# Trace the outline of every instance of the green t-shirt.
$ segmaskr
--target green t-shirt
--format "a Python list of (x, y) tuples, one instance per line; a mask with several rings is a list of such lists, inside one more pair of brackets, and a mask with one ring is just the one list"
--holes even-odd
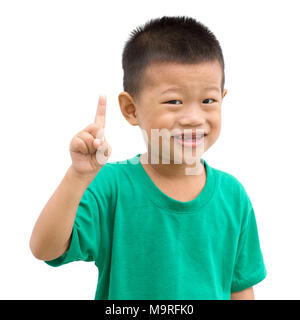
[(106, 163), (83, 194), (76, 215), (69, 249), (59, 257), (46, 263), (55, 267), (74, 261), (94, 261), (99, 271), (97, 290), (95, 296), (95, 300), (164, 300), (201, 300), (230, 299), (230, 293), (243, 290), (256, 284), (266, 278), (266, 271), (260, 246), (256, 221), (252, 205), (243, 186), (234, 176), (209, 166), (205, 160), (201, 159), (204, 165), (207, 177), (205, 186), (197, 198), (186, 202), (176, 200), (168, 196), (159, 189), (150, 178), (139, 161), (140, 153), (130, 159)]

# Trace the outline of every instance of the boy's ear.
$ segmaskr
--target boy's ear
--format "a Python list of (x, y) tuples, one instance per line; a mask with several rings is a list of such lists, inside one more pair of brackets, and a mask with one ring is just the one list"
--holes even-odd
[(222, 97), (222, 100), (226, 95), (228, 90), (226, 89), (224, 89)]
[(134, 101), (130, 94), (128, 94), (128, 93), (124, 91), (120, 93), (118, 97), (120, 108), (121, 111), (126, 120), (133, 126), (138, 125), (138, 120), (136, 114), (136, 106)]

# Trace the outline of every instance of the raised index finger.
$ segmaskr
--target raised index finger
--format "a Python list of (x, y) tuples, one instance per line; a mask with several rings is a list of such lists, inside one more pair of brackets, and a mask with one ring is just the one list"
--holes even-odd
[(104, 95), (100, 95), (99, 97), (97, 110), (95, 118), (94, 123), (99, 125), (99, 126), (103, 128), (105, 127), (105, 123), (106, 107), (106, 96)]

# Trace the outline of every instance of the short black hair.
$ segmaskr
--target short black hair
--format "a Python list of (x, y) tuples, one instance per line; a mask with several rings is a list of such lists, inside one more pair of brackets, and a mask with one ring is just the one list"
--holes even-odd
[(143, 26), (139, 26), (131, 32), (129, 39), (125, 43), (122, 54), (123, 82), (123, 89), (137, 100), (143, 88), (144, 81), (143, 74), (147, 66), (154, 62), (171, 62), (189, 64), (219, 61), (222, 71), (221, 93), (224, 91), (225, 75), (224, 70), (225, 68), (222, 50), (220, 45), (214, 34), (203, 24), (192, 17), (180, 16), (164, 16), (162, 17), (149, 20)]

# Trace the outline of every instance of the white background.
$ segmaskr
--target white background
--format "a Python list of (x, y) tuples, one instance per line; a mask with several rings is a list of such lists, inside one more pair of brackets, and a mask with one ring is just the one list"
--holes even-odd
[(33, 226), (40, 212), (60, 182), (71, 162), (69, 144), (73, 136), (93, 121), (100, 92), (107, 95), (106, 137), (113, 149), (110, 161), (127, 159), (146, 150), (139, 127), (131, 127), (121, 114), (118, 102), (118, 94), (123, 91), (121, 57), (123, 46), (132, 30), (150, 19), (167, 15), (187, 15), (195, 18), (209, 27), (221, 43), (225, 60), (225, 87), (229, 91), (222, 104), (222, 129), (220, 138), (203, 156), (209, 165), (234, 175), (245, 187), (255, 210), (262, 250), (268, 274), (266, 279), (254, 287), (256, 299), (299, 299), (300, 242), (299, 167), (299, 55), (299, 18), (298, 1), (198, 1), (61, 1), (0, 1), (0, 118), (1, 156), (0, 291), (0, 299), (94, 299), (98, 273), (94, 263), (78, 262), (54, 268), (34, 258), (29, 248), (29, 241)]

